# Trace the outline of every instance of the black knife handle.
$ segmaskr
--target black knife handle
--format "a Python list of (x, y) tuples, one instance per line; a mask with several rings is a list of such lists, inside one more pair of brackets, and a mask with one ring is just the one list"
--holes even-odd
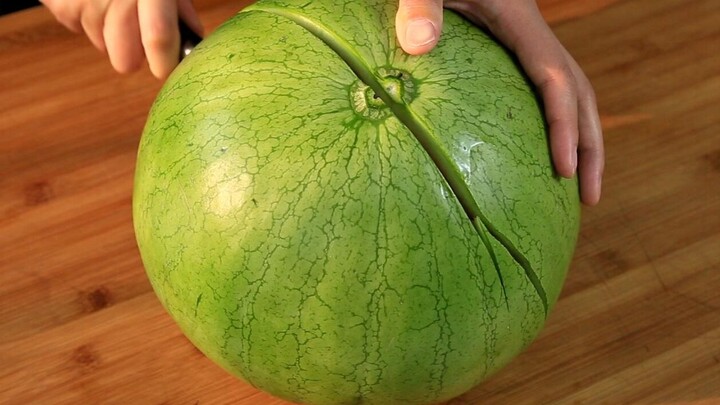
[(180, 45), (179, 56), (179, 60), (183, 59), (193, 51), (194, 47), (203, 39), (195, 32), (181, 19), (179, 19)]

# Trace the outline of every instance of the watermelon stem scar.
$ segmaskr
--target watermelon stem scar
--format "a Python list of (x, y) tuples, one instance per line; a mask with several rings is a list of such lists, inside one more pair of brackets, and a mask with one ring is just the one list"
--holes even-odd
[[(301, 14), (277, 7), (256, 5), (253, 10), (273, 14), (290, 20), (307, 30), (336, 52), (363, 83), (382, 100), (392, 112), (410, 131), (428, 154), (456, 197), (490, 255), (501, 284), (507, 305), (507, 294), (497, 257), (486, 232), (506, 249), (516, 263), (522, 268), (542, 303), (545, 317), (548, 313), (548, 304), (546, 292), (538, 276), (528, 259), (515, 246), (510, 239), (497, 229), (483, 213), (465, 181), (459, 168), (422, 118), (413, 111), (409, 105), (413, 95), (402, 84), (412, 82), (409, 73), (382, 69), (375, 73), (349, 43), (326, 26)], [(369, 100), (368, 107), (378, 108), (377, 101)]]

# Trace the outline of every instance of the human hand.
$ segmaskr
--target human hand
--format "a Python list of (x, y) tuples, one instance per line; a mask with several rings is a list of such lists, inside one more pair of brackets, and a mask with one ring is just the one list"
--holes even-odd
[[(604, 167), (604, 152), (602, 131), (594, 91), (588, 79), (579, 66), (558, 40), (544, 20), (534, 0), (446, 0), (444, 6), (460, 13), (473, 22), (487, 28), (516, 55), (531, 80), (541, 94), (550, 131), (550, 143), (555, 169), (559, 175), (569, 178), (578, 173), (580, 184), (581, 200), (588, 205), (596, 205), (600, 199), (602, 178)], [(399, 10), (396, 17), (396, 26), (398, 41), (407, 53), (417, 55), (429, 52), (438, 43), (442, 26), (442, 0), (399, 0)]]
[(180, 37), (178, 25), (179, 18), (186, 22), (191, 29), (200, 34), (203, 30), (202, 25), (192, 5), (191, 0), (41, 0), (51, 11), (59, 22), (74, 32), (84, 32), (96, 48), (107, 54), (114, 69), (121, 73), (127, 73), (139, 69), (146, 57), (152, 74), (158, 78), (165, 79), (179, 62)]

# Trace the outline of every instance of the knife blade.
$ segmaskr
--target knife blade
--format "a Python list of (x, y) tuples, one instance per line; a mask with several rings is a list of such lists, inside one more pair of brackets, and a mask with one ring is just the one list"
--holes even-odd
[(203, 38), (194, 31), (181, 19), (179, 18), (178, 23), (180, 35), (180, 41), (179, 60), (182, 61), (186, 56), (190, 54), (195, 47)]

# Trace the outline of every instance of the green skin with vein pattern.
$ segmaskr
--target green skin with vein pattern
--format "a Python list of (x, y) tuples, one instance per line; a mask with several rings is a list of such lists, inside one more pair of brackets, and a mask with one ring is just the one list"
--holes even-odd
[(578, 235), (580, 207), (576, 180), (561, 180), (553, 171), (541, 105), (513, 58), (488, 35), (447, 10), (441, 42), (429, 55), (409, 56), (398, 47), (393, 31), (397, 0), (330, 0), (298, 1), (262, 0), (232, 18), (200, 44), (169, 78), (152, 108), (139, 149), (133, 203), (135, 230), (144, 265), (159, 299), (190, 340), (212, 360), (254, 386), (287, 400), (310, 404), (433, 404), (460, 395), (505, 365), (535, 338), (560, 292)]

